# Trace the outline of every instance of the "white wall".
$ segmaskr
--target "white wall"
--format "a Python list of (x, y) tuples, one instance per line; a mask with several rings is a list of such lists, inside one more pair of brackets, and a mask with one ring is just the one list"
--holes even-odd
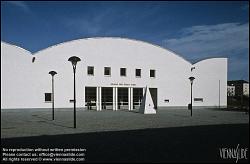
[(3, 43), (1, 43), (1, 108), (22, 108), (33, 107), (32, 97), (34, 97), (34, 91), (31, 83), (37, 79), (33, 79), (33, 68), (32, 57), (31, 53), (19, 47)]
[[(32, 55), (28, 52), (23, 50), (26, 55), (20, 55), (18, 62), (25, 71), (11, 67), (8, 56), (13, 56), (15, 59), (21, 49), (1, 42), (1, 57), (4, 62), (2, 71), (5, 72), (1, 78), (4, 82), (2, 88), (7, 88), (12, 87), (12, 90), (6, 89), (1, 91), (1, 97), (5, 96), (10, 97), (19, 97), (24, 94), (19, 102), (3, 99), (1, 107), (6, 108), (36, 107), (49, 108), (52, 104), (44, 102), (44, 92), (51, 92), (51, 76), (47, 73), (52, 70), (58, 73), (55, 77), (55, 107), (72, 107), (73, 103), (69, 103), (69, 99), (73, 99), (73, 73), (72, 66), (68, 59), (71, 55), (80, 57), (82, 61), (77, 64), (76, 80), (77, 96), (77, 107), (84, 107), (84, 90), (85, 86), (95, 86), (112, 87), (111, 83), (120, 83), (133, 84), (133, 87), (141, 87), (158, 88), (158, 106), (186, 106), (190, 101), (190, 83), (188, 78), (192, 75), (196, 77), (194, 84), (194, 96), (204, 96), (204, 103), (194, 105), (209, 106), (218, 105), (218, 100), (214, 97), (218, 97), (218, 80), (221, 79), (221, 104), (226, 105), (227, 59), (209, 59), (195, 64), (196, 69), (191, 73), (192, 64), (170, 51), (154, 45), (145, 42), (127, 39), (117, 38), (91, 38), (72, 41), (53, 46), (38, 52)], [(87, 66), (94, 66), (95, 72), (94, 76), (87, 76)], [(111, 67), (111, 77), (105, 77), (103, 73), (106, 66)], [(121, 66), (127, 68), (127, 77), (120, 77), (120, 70)], [(136, 67), (142, 70), (142, 74), (141, 78), (135, 78), (135, 72)], [(149, 78), (149, 69), (156, 69), (156, 78)], [(32, 56), (36, 56), (35, 63), (31, 63)], [(25, 73), (27, 69), (31, 72), (28, 77)], [(15, 80), (10, 86), (8, 82), (15, 78)], [(17, 89), (22, 93), (14, 94)], [(14, 76), (8, 77), (9, 71)], [(169, 99), (169, 103), (164, 102), (165, 99)]]
[(196, 78), (193, 85), (194, 97), (201, 98), (203, 98), (204, 102), (198, 102), (193, 104), (196, 106), (226, 106), (227, 104), (227, 59), (225, 58), (213, 58), (209, 59), (203, 60), (195, 64), (194, 65), (195, 68), (192, 73), (193, 73), (194, 78), (195, 76)]

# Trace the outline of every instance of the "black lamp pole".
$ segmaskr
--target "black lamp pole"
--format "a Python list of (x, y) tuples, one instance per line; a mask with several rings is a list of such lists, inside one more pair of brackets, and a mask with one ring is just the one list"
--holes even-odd
[(74, 79), (74, 128), (76, 128), (76, 92), (75, 83), (75, 79), (76, 65), (78, 61), (82, 61), (81, 60), (79, 57), (73, 56), (69, 58), (68, 61), (72, 62), (73, 69)]
[(58, 73), (54, 71), (50, 71), (49, 73), (52, 77), (52, 120), (54, 120), (54, 75), (55, 75)]
[(193, 82), (195, 78), (193, 77), (189, 77), (189, 78), (191, 85), (191, 104), (190, 108), (191, 112), (191, 118), (192, 116), (192, 90)]

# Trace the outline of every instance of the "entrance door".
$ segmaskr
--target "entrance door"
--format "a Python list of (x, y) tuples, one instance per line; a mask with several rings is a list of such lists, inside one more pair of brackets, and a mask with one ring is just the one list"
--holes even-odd
[(101, 90), (102, 96), (102, 109), (113, 109), (113, 88), (109, 87), (102, 87), (102, 92)]
[(92, 109), (96, 109), (96, 87), (85, 87), (85, 106), (87, 106), (87, 109), (92, 110)]
[(157, 88), (149, 88), (150, 93), (154, 104), (154, 108), (157, 109)]
[(128, 109), (128, 88), (118, 88), (118, 109)]
[(133, 109), (139, 109), (142, 101), (143, 95), (143, 88), (133, 88)]

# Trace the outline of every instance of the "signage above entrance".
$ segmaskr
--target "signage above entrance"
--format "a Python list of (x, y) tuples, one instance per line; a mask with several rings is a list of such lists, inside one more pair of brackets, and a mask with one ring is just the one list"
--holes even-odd
[(136, 86), (136, 84), (122, 83), (112, 83), (109, 85), (116, 86)]

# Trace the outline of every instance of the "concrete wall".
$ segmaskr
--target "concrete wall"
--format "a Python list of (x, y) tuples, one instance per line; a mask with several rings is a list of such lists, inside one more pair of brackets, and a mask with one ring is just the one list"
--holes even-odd
[(1, 108), (21, 108), (34, 107), (32, 100), (32, 97), (34, 97), (34, 89), (36, 89), (31, 86), (36, 82), (37, 79), (33, 79), (34, 73), (34, 65), (32, 62), (32, 55), (30, 52), (19, 47), (3, 43), (1, 43)]
[(194, 95), (194, 99), (195, 97), (199, 98), (203, 98), (203, 102), (194, 102), (195, 107), (196, 106), (227, 106), (227, 59), (225, 58), (212, 58), (210, 59), (206, 59), (194, 64), (195, 70), (194, 68), (192, 72), (194, 77), (196, 77), (193, 87)]
[[(74, 105), (68, 101), (73, 98), (73, 72), (71, 63), (67, 59), (72, 56), (76, 56), (80, 57), (82, 61), (77, 64), (76, 76), (77, 100), (77, 107), (84, 107), (85, 103), (84, 96), (85, 91), (85, 86), (106, 87), (141, 87), (158, 88), (158, 106), (186, 106), (190, 101), (190, 82), (188, 77), (195, 76), (194, 87), (194, 97), (203, 97), (205, 101), (201, 104), (193, 103), (197, 106), (213, 106), (226, 105), (227, 85), (227, 59), (219, 58), (205, 60), (193, 65), (173, 52), (145, 42), (134, 40), (119, 38), (90, 38), (86, 39), (81, 39), (63, 43), (48, 48), (31, 55), (31, 53), (20, 48), (2, 42), (1, 45), (1, 102), (1, 108), (47, 108), (51, 107), (51, 103), (44, 103), (44, 93), (51, 92), (51, 76), (47, 73), (52, 70), (56, 71), (58, 74), (54, 76), (55, 82), (55, 107), (59, 108), (70, 107)], [(87, 75), (87, 66), (94, 66), (94, 76)], [(111, 67), (111, 77), (104, 76), (104, 67)], [(121, 77), (119, 70), (123, 67), (127, 68), (127, 77)], [(156, 78), (150, 78), (149, 74), (150, 69), (156, 69)], [(135, 68), (141, 69), (141, 78), (135, 77)], [(36, 59), (34, 63), (31, 62), (34, 55)], [(15, 68), (11, 61), (15, 61)], [(218, 89), (220, 79), (220, 93)], [(218, 100), (218, 94), (220, 94), (220, 102)], [(167, 98), (170, 102), (164, 102)], [(195, 70), (191, 70), (195, 65)]]

